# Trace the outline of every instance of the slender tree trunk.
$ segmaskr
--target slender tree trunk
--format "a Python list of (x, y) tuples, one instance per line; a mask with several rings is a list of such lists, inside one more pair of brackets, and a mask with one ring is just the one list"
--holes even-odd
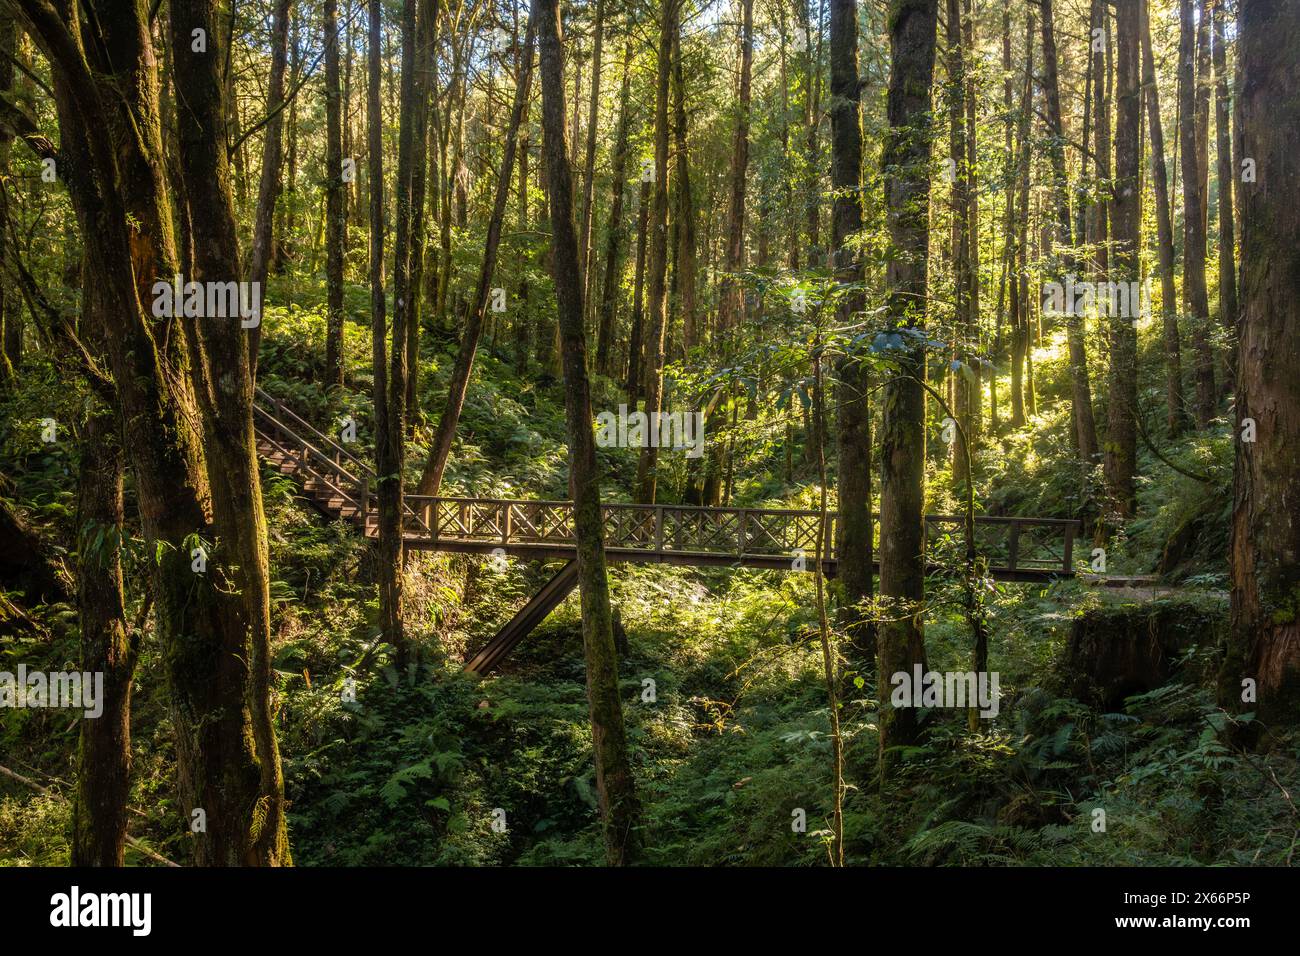
[(1031, 155), (1030, 133), (1032, 107), (1034, 18), (1031, 12), (1026, 22), (1024, 79), (1017, 117), (1017, 145), (1015, 177), (1009, 181), (1007, 222), (1008, 238), (1009, 308), (1012, 339), (1011, 354), (1011, 384), (1012, 426), (1022, 427), (1026, 420), (1026, 366), (1030, 350), (1029, 318), (1025, 307), (1027, 299), (1024, 289), (1027, 284), (1025, 249)]
[[(858, 605), (874, 593), (870, 410), (868, 400), (870, 381), (866, 363), (851, 353), (838, 363), (838, 477), (839, 538), (836, 551), (847, 625), (859, 663), (874, 662), (876, 650), (875, 631)], [(836, 280), (847, 286), (863, 282), (864, 266), (848, 240), (862, 230), (862, 143), (857, 46), (857, 0), (831, 0), (829, 35), (830, 73), (831, 179), (835, 197), (832, 212), (832, 240)], [(836, 309), (836, 324), (842, 328), (850, 325), (865, 307), (865, 297), (860, 290), (841, 293)]]
[[(951, 193), (955, 308), (954, 325), (958, 342), (953, 352), (964, 367), (963, 371), (950, 370), (950, 379), (954, 394), (954, 411), (966, 434), (971, 435), (973, 407), (978, 405), (977, 392), (972, 389), (965, 370), (974, 369), (973, 356), (979, 348), (975, 338), (975, 272), (972, 258), (974, 247), (971, 234), (972, 168), (969, 162), (967, 136), (967, 83), (964, 58), (960, 0), (946, 0), (946, 27), (949, 119), (949, 157), (954, 175)], [(960, 486), (971, 479), (966, 472), (967, 457), (954, 441), (951, 456), (954, 482)]]
[[(889, 619), (879, 629), (879, 733), (882, 775), (896, 759), (892, 748), (913, 743), (919, 734), (918, 714), (911, 708), (894, 708), (890, 702), (892, 674), (911, 673), (914, 664), (925, 665), (923, 617), (925, 594), (925, 534), (923, 514), (925, 447), (925, 391), (926, 358), (923, 344), (910, 343), (883, 396), (881, 510), (881, 594), (890, 602)], [(937, 0), (896, 0), (890, 11), (891, 68), (887, 103), (888, 131), (882, 155), (891, 254), (886, 269), (889, 320), (899, 328), (924, 329), (926, 308), (931, 136), (930, 112), (937, 25)]]
[[(664, 0), (661, 11), (661, 24), (658, 53), (654, 137), (654, 167), (653, 200), (648, 228), (649, 238), (648, 314), (643, 331), (645, 339), (645, 412), (649, 417), (662, 411), (663, 392), (664, 338), (667, 325), (668, 208), (669, 96), (672, 45), (675, 32), (679, 0)], [(639, 456), (636, 482), (638, 502), (652, 504), (656, 499), (657, 444), (647, 441)]]
[[(284, 112), (281, 108), (285, 94), (284, 86), (287, 54), (289, 22), (293, 0), (276, 0), (271, 38), (271, 66), (267, 94), (267, 112), (270, 117), (264, 128), (263, 153), (250, 258), (249, 281), (256, 282), (265, 289), (272, 253), (272, 230), (281, 183), (282, 137)], [(252, 333), (254, 371), (256, 367), (257, 351), (261, 328), (259, 324)]]
[[(1231, 537), (1231, 629), (1219, 686), (1220, 705), (1233, 712), (1254, 712), (1265, 725), (1294, 720), (1300, 698), (1300, 623), (1295, 612), (1300, 585), (1300, 511), (1294, 505), (1300, 494), (1300, 474), (1296, 451), (1300, 446), (1300, 335), (1300, 269), (1300, 205), (1295, 202), (1295, 185), (1300, 179), (1300, 152), (1297, 148), (1294, 105), (1300, 92), (1296, 39), (1300, 34), (1300, 5), (1282, 0), (1241, 0), (1237, 52), (1241, 59), (1243, 156), (1256, 160), (1257, 181), (1242, 183), (1242, 295), (1236, 401), (1234, 502)], [(1254, 423), (1255, 434), (1245, 436), (1247, 423)]]
[(1224, 0), (1213, 0), (1213, 66), (1215, 77), (1215, 113), (1218, 195), (1219, 300), (1221, 321), (1232, 344), (1225, 357), (1224, 390), (1229, 393), (1234, 387), (1236, 329), (1238, 312), (1234, 236), (1233, 181), (1231, 115), (1228, 85), (1224, 23)]
[(696, 299), (697, 264), (696, 215), (691, 183), (686, 102), (686, 87), (682, 60), (680, 22), (674, 35), (673, 52), (674, 87), (674, 136), (676, 152), (675, 185), (677, 204), (675, 219), (678, 229), (674, 278), (677, 292), (676, 305), (682, 321), (684, 351), (688, 351), (700, 342)]
[(753, 0), (740, 0), (742, 17), (740, 28), (739, 73), (737, 123), (733, 139), (730, 173), (730, 194), (724, 263), (725, 274), (719, 291), (720, 325), (730, 336), (745, 317), (744, 288), (739, 275), (744, 266), (744, 248), (746, 185), (749, 159), (749, 135), (753, 48)]
[[(1049, 138), (1048, 151), (1052, 166), (1056, 227), (1056, 245), (1067, 247), (1073, 244), (1069, 207), (1069, 194), (1065, 161), (1064, 138), (1058, 79), (1057, 56), (1053, 18), (1053, 0), (1041, 0), (1044, 70), (1042, 79)], [(1098, 453), (1097, 433), (1091, 401), (1091, 392), (1084, 339), (1084, 318), (1071, 302), (1066, 302), (1066, 313), (1072, 392), (1078, 447), (1081, 461), (1090, 465)], [(1076, 267), (1072, 257), (1066, 256), (1059, 272), (1073, 272)], [(1062, 258), (1059, 252), (1053, 251), (1053, 260)]]
[(495, 191), (494, 203), (488, 225), (480, 274), (448, 388), (448, 395), (430, 446), (430, 452), (415, 493), (424, 496), (437, 496), (466, 396), (475, 356), (481, 337), (497, 261), (501, 234), (508, 202), (519, 132), (530, 89), (534, 46), (534, 25), (530, 19), (517, 70), (516, 90)]
[[(82, 720), (71, 850), (71, 865), (123, 867), (131, 764), (130, 711), (134, 653), (126, 631), (121, 560), (123, 509), (123, 454), (116, 432), (116, 414), (106, 408), (93, 413), (87, 425), (83, 444), (77, 508), (77, 593), (81, 630), (81, 670), (104, 675), (100, 714)], [(100, 297), (87, 283), (84, 292), (89, 302)]]
[[(392, 408), (392, 397), (400, 391), (389, 383), (386, 306), (384, 280), (384, 238), (385, 234), (382, 101), (382, 9), (380, 0), (369, 0), (368, 75), (368, 147), (370, 171), (370, 267), (375, 451), (379, 506), (378, 511), (379, 552), (378, 565), (381, 634), (396, 650), (399, 662), (404, 664), (407, 651), (403, 623), (402, 537), (401, 532), (402, 474), (400, 409)], [(394, 361), (403, 351), (397, 346), (400, 306), (394, 309)], [(404, 36), (414, 17), (404, 6)], [(396, 189), (401, 194), (404, 180), (400, 163)], [(414, 0), (405, 0), (406, 6), (411, 6)]]
[[(0, 384), (12, 383), (21, 360), (22, 325), (20, 311), (9, 303), (5, 294), (5, 282), (0, 277)], [(0, 14), (0, 94), (7, 98), (12, 93), (14, 82), (14, 60), (17, 46), (15, 21), (8, 15)], [(10, 174), (10, 155), (13, 137), (6, 124), (0, 127), (0, 177), (7, 179)], [(0, 190), (0, 223), (8, 220), (8, 190)], [(7, 244), (0, 240), (0, 276), (4, 275)]]
[[(1139, 0), (1125, 0), (1117, 5), (1116, 97), (1117, 101), (1115, 180), (1110, 209), (1110, 233), (1115, 246), (1111, 274), (1135, 293), (1139, 287), (1140, 157), (1140, 133), (1141, 113)], [(1137, 343), (1136, 324), (1139, 317), (1139, 295), (1128, 295), (1128, 309), (1116, 308), (1117, 302), (1110, 302), (1110, 333), (1111, 351), (1108, 431), (1104, 470), (1111, 510), (1122, 519), (1132, 518), (1135, 504), (1137, 386)]]
[(553, 266), (562, 344), (572, 496), (588, 694), (598, 795), (608, 864), (623, 865), (634, 862), (639, 852), (638, 803), (628, 754), (618, 685), (617, 656), (613, 636), (604, 545), (604, 521), (601, 513), (599, 479), (587, 368), (582, 296), (579, 278), (579, 252), (573, 217), (573, 193), (564, 132), (563, 53), (558, 0), (533, 0), (531, 21), (537, 24), (542, 95), (544, 147), (548, 156), (554, 254)]
[(1183, 242), (1184, 270), (1183, 294), (1184, 310), (1191, 324), (1194, 355), (1195, 390), (1194, 410), (1197, 426), (1204, 428), (1214, 416), (1216, 401), (1214, 360), (1209, 338), (1209, 305), (1205, 271), (1206, 251), (1205, 214), (1202, 203), (1200, 158), (1203, 154), (1198, 145), (1197, 117), (1198, 113), (1195, 68), (1196, 29), (1193, 0), (1180, 0), (1179, 87), (1180, 113), (1180, 141), (1184, 205)]
[(1162, 299), (1162, 318), (1164, 357), (1166, 376), (1167, 429), (1171, 439), (1180, 436), (1188, 422), (1182, 383), (1181, 346), (1178, 325), (1178, 311), (1174, 280), (1174, 255), (1173, 232), (1163, 130), (1150, 32), (1148, 0), (1139, 0), (1140, 5), (1143, 84), (1147, 109), (1147, 123), (1150, 130), (1152, 157), (1152, 181), (1155, 192), (1157, 220), (1157, 240)]
[(634, 407), (644, 391), (643, 363), (644, 345), (643, 340), (644, 320), (645, 274), (646, 269), (651, 188), (649, 182), (642, 177), (638, 198), (638, 216), (637, 247), (634, 280), (633, 309), (628, 351), (627, 375), (625, 388), (629, 406)]
[(326, 122), (326, 261), (327, 299), (325, 379), (327, 385), (343, 384), (345, 367), (343, 351), (344, 303), (344, 238), (346, 225), (344, 216), (345, 194), (342, 164), (342, 135), (337, 6), (337, 0), (324, 0), (324, 31)]
[(601, 89), (601, 76), (605, 19), (605, 0), (595, 0), (591, 70), (592, 74), (589, 102), (588, 123), (583, 171), (583, 197), (581, 226), (579, 235), (580, 255), (584, 288), (584, 301), (589, 307), (594, 299), (593, 258), (594, 237), (593, 232), (594, 210), (595, 163)]
[(627, 162), (629, 150), (629, 108), (631, 73), (632, 43), (627, 41), (624, 50), (618, 126), (616, 132), (612, 174), (612, 192), (606, 241), (605, 265), (598, 317), (598, 331), (596, 355), (596, 368), (601, 374), (612, 375), (611, 350), (617, 297), (622, 275), (620, 258), (623, 234), (622, 214), (627, 182)]

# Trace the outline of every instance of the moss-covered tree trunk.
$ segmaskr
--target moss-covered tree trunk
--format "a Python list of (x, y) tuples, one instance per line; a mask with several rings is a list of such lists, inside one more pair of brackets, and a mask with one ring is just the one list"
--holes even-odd
[[(1300, 520), (1300, 464), (1296, 463), (1300, 440), (1300, 266), (1300, 205), (1295, 200), (1295, 185), (1300, 179), (1300, 152), (1294, 106), (1300, 94), (1300, 51), (1294, 40), (1300, 33), (1300, 6), (1285, 0), (1243, 0), (1240, 10), (1240, 55), (1242, 59), (1243, 156), (1255, 160), (1256, 181), (1242, 183), (1242, 291), (1236, 407), (1237, 412), (1234, 502), (1231, 537), (1231, 634), (1220, 682), (1220, 704), (1234, 711), (1255, 711), (1266, 723), (1295, 720), (1300, 702)], [(1255, 682), (1256, 700), (1250, 701), (1242, 689), (1245, 679)], [(1255, 424), (1254, 441), (1242, 440), (1248, 419)]]
[(340, 86), (340, 75), (337, 0), (324, 0), (323, 17), (325, 72), (326, 132), (325, 183), (326, 191), (326, 274), (327, 296), (325, 377), (326, 385), (343, 384), (345, 368), (343, 348), (344, 302), (345, 185), (343, 178), (342, 92)]
[[(680, 0), (662, 0), (655, 93), (652, 200), (647, 228), (649, 248), (648, 273), (648, 304), (642, 326), (645, 411), (648, 416), (662, 411), (663, 391), (664, 341), (668, 322), (667, 274), (669, 258), (668, 227), (669, 187), (669, 98), (672, 51)], [(658, 448), (656, 443), (647, 441), (639, 454), (636, 481), (636, 501), (651, 505), (656, 500)]]
[[(1140, 156), (1141, 91), (1140, 82), (1140, 28), (1138, 0), (1124, 0), (1117, 7), (1115, 178), (1110, 194), (1109, 227), (1114, 249), (1110, 262), (1112, 279), (1133, 289), (1139, 288)], [(1121, 520), (1133, 516), (1135, 505), (1137, 386), (1137, 296), (1129, 296), (1128, 309), (1110, 308), (1110, 365), (1107, 446), (1103, 463), (1110, 508)]]
[[(1042, 81), (1048, 137), (1047, 149), (1051, 163), (1055, 230), (1054, 240), (1057, 246), (1072, 246), (1068, 185), (1065, 158), (1065, 143), (1059, 87), (1057, 53), (1052, 0), (1041, 0), (1040, 7), (1042, 15), (1041, 36), (1044, 63)], [(1066, 319), (1073, 411), (1076, 429), (1076, 441), (1081, 461), (1087, 466), (1097, 457), (1099, 447), (1091, 396), (1091, 389), (1084, 338), (1084, 318), (1071, 302), (1066, 302)], [(1059, 281), (1064, 282), (1064, 274), (1074, 269), (1074, 259), (1055, 250), (1053, 257)]]
[(1187, 412), (1182, 383), (1181, 345), (1178, 324), (1178, 301), (1175, 289), (1173, 232), (1163, 126), (1150, 32), (1148, 0), (1139, 0), (1142, 56), (1142, 81), (1147, 111), (1147, 126), (1150, 134), (1152, 184), (1155, 194), (1157, 229), (1158, 267), (1162, 296), (1163, 361), (1165, 366), (1166, 418), (1168, 435), (1172, 438), (1178, 437), (1187, 425)]
[(1235, 253), (1235, 218), (1234, 213), (1231, 114), (1226, 48), (1224, 0), (1215, 0), (1213, 14), (1213, 53), (1215, 116), (1218, 191), (1218, 239), (1220, 320), (1231, 344), (1224, 358), (1224, 392), (1232, 391), (1235, 378), (1235, 357), (1236, 327), (1238, 310)]
[[(890, 676), (925, 662), (923, 611), (925, 576), (925, 535), (923, 513), (925, 448), (925, 349), (921, 335), (908, 334), (905, 351), (883, 394), (882, 441), (880, 593), (890, 602), (889, 618), (878, 631), (881, 770), (893, 763), (891, 748), (912, 743), (919, 732), (916, 710), (892, 707)], [(915, 334), (925, 328), (931, 143), (931, 94), (937, 30), (937, 0), (894, 0), (889, 11), (891, 66), (887, 104), (889, 129), (882, 154), (890, 249), (886, 273), (889, 321)]]
[[(77, 596), (81, 631), (81, 670), (104, 675), (100, 714), (82, 719), (70, 862), (75, 866), (123, 866), (131, 759), (130, 710), (134, 656), (125, 622), (121, 554), (123, 526), (123, 453), (116, 432), (116, 414), (102, 407), (90, 415), (83, 440), (77, 502)], [(84, 292), (91, 301), (97, 296), (88, 286)]]
[(1196, 76), (1195, 71), (1196, 24), (1194, 14), (1195, 0), (1180, 0), (1179, 84), (1180, 142), (1184, 210), (1183, 233), (1183, 309), (1191, 324), (1194, 355), (1194, 409), (1197, 426), (1205, 427), (1213, 417), (1216, 403), (1214, 360), (1209, 337), (1209, 310), (1206, 277), (1206, 242), (1204, 196), (1199, 184), (1201, 180), (1201, 151), (1198, 145)]
[(562, 348), (570, 471), (589, 706), (598, 795), (608, 864), (623, 865), (634, 861), (639, 852), (638, 805), (629, 758), (618, 685), (617, 656), (613, 634), (603, 536), (604, 531), (587, 365), (578, 241), (574, 221), (574, 199), (565, 138), (564, 55), (557, 0), (532, 0), (532, 17), (537, 29), (543, 109), (543, 133), (549, 179), (553, 238), (553, 266)]
[[(836, 548), (845, 619), (859, 662), (867, 666), (875, 657), (875, 633), (857, 606), (874, 593), (870, 410), (868, 400), (870, 381), (867, 364), (852, 354), (837, 364), (839, 538)], [(862, 230), (862, 143), (857, 44), (857, 0), (831, 0), (829, 38), (831, 101), (831, 180), (835, 195), (831, 220), (835, 278), (848, 287), (862, 282), (864, 271), (860, 258), (848, 240)], [(837, 302), (836, 323), (847, 328), (865, 307), (865, 295), (857, 289), (843, 292)]]
[[(214, 556), (232, 586), (214, 597), (225, 606), (217, 666), (222, 685), (239, 696), (219, 702), (220, 720), (197, 727), (198, 759), (215, 765), (227, 776), (223, 791), (208, 780), (198, 798), (215, 804), (223, 818), (216, 825), (231, 828), (231, 840), (206, 862), (228, 865), (289, 862), (281, 766), (271, 709), (269, 558), (253, 424), (253, 342), (237, 317), (201, 319), (195, 331), (199, 361), (193, 366), (211, 491)], [(226, 105), (220, 67), (216, 0), (173, 0), (171, 22), (174, 79), (178, 102), (177, 121), (179, 156), (189, 214), (193, 254), (192, 277), (197, 282), (232, 282), (241, 275), (228, 157), (224, 136)], [(193, 53), (188, 45), (194, 28), (208, 31), (209, 54)], [(246, 756), (236, 762), (228, 749), (237, 741)], [(229, 784), (236, 771), (240, 778), (238, 787)]]
[(619, 117), (612, 160), (612, 176), (611, 197), (604, 258), (605, 263), (597, 319), (596, 371), (608, 376), (613, 375), (611, 351), (618, 292), (622, 276), (623, 209), (627, 183), (627, 163), (629, 151), (629, 110), (631, 75), (632, 42), (625, 43), (619, 101)]

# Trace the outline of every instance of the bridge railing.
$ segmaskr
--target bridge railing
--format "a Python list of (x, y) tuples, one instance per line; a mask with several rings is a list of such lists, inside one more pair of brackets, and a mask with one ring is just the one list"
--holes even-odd
[[(606, 548), (660, 553), (815, 559), (821, 523), (819, 511), (705, 507), (677, 505), (607, 504), (602, 506)], [(449, 497), (405, 496), (413, 514), (410, 533), (428, 536), (432, 540), (489, 547), (571, 546), (574, 538), (572, 503), (565, 501), (530, 501)], [(1073, 520), (986, 516), (976, 516), (976, 550), (995, 570), (1072, 573), (1073, 545), (1079, 525)], [(932, 563), (959, 564), (965, 550), (964, 520), (961, 516), (926, 515), (927, 547)], [(822, 557), (834, 561), (837, 515), (829, 514)], [(879, 521), (874, 522), (878, 542)]]

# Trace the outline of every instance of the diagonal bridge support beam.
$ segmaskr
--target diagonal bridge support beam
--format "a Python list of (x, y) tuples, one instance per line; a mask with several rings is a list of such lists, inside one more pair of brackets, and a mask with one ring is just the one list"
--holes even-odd
[(482, 676), (494, 669), (513, 649), (517, 644), (549, 615), (576, 586), (578, 579), (577, 559), (567, 562), (489, 642), (466, 662), (464, 670), (470, 673)]

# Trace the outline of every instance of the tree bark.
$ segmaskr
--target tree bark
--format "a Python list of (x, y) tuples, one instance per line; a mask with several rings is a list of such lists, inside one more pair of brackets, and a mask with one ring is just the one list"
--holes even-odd
[[(1072, 246), (1068, 185), (1065, 162), (1064, 139), (1059, 88), (1052, 0), (1041, 0), (1044, 70), (1042, 79), (1049, 139), (1048, 150), (1052, 169), (1056, 228), (1055, 243), (1062, 247)], [(1086, 466), (1093, 462), (1098, 452), (1098, 444), (1084, 340), (1084, 320), (1071, 301), (1065, 304), (1073, 406), (1076, 425), (1076, 436), (1080, 459)], [(1077, 267), (1073, 256), (1062, 256), (1054, 250), (1053, 258), (1057, 273), (1072, 273)]]
[[(392, 397), (400, 391), (389, 383), (386, 306), (384, 282), (384, 238), (385, 234), (382, 97), (382, 10), (380, 0), (369, 0), (367, 122), (369, 165), (370, 266), (375, 453), (378, 490), (378, 567), (381, 634), (395, 649), (399, 662), (404, 664), (407, 652), (403, 622), (402, 537), (401, 533), (402, 475), (400, 409), (392, 408)], [(393, 360), (399, 363), (401, 352), (398, 333), (400, 307), (394, 309)], [(414, 0), (404, 0), (404, 36), (409, 34), (407, 17)], [(399, 167), (398, 190), (402, 190), (403, 178)]]
[[(847, 354), (838, 364), (838, 484), (839, 538), (836, 548), (845, 622), (859, 662), (874, 662), (876, 651), (875, 631), (858, 605), (874, 593), (870, 410), (868, 399), (871, 378), (861, 357)], [(862, 230), (862, 142), (857, 45), (857, 0), (831, 0), (829, 34), (831, 102), (831, 179), (835, 197), (832, 210), (832, 240), (836, 281), (849, 286), (860, 285), (865, 275), (862, 261), (848, 240)], [(865, 308), (865, 296), (860, 288), (841, 292), (836, 307), (836, 324), (847, 328)]]
[(1173, 232), (1163, 130), (1150, 32), (1148, 0), (1139, 0), (1142, 55), (1142, 75), (1151, 141), (1152, 182), (1156, 201), (1158, 258), (1162, 295), (1162, 321), (1166, 387), (1167, 429), (1171, 439), (1180, 436), (1187, 425), (1187, 413), (1182, 384), (1181, 346), (1178, 325), (1178, 313), (1174, 279), (1174, 255)]
[(1197, 116), (1198, 112), (1195, 67), (1196, 30), (1193, 0), (1180, 0), (1179, 87), (1180, 113), (1180, 140), (1184, 209), (1183, 236), (1184, 273), (1183, 292), (1184, 311), (1192, 326), (1195, 383), (1194, 410), (1197, 426), (1205, 428), (1214, 416), (1216, 401), (1214, 360), (1209, 338), (1209, 313), (1207, 285), (1205, 271), (1206, 253), (1205, 211), (1202, 205), (1201, 174), (1201, 151), (1198, 144)]
[(494, 203), (488, 225), (480, 274), (449, 384), (448, 395), (430, 446), (430, 451), (415, 494), (425, 496), (437, 496), (466, 396), (475, 356), (482, 333), (486, 311), (497, 261), (501, 234), (508, 202), (520, 128), (530, 89), (535, 36), (534, 25), (530, 19), (518, 66), (516, 89), (495, 190)]
[(598, 797), (608, 864), (621, 866), (635, 861), (640, 849), (639, 808), (628, 754), (618, 685), (617, 656), (613, 635), (604, 546), (604, 526), (587, 367), (582, 294), (579, 278), (579, 251), (574, 225), (573, 192), (564, 131), (565, 125), (563, 45), (557, 0), (533, 0), (531, 21), (536, 23), (543, 108), (543, 133), (550, 189), (553, 241), (553, 268), (562, 345), (570, 471), (588, 695)]
[(344, 308), (344, 289), (345, 185), (343, 181), (342, 158), (343, 148), (337, 8), (337, 0), (324, 0), (324, 31), (326, 126), (326, 262), (327, 297), (325, 378), (326, 385), (343, 385), (345, 368), (343, 350)]
[(631, 42), (626, 42), (624, 50), (619, 115), (613, 158), (611, 200), (605, 250), (605, 265), (597, 325), (596, 369), (603, 375), (612, 375), (611, 351), (617, 295), (622, 273), (620, 259), (623, 234), (622, 214), (627, 182), (627, 162), (629, 150), (629, 111), (632, 47)]
[(739, 275), (744, 266), (744, 248), (746, 185), (749, 159), (749, 136), (753, 48), (753, 0), (740, 0), (742, 20), (740, 27), (739, 72), (737, 123), (733, 139), (730, 173), (730, 192), (723, 275), (719, 290), (720, 326), (728, 335), (742, 322), (745, 314), (744, 287)]
[[(203, 796), (210, 827), (215, 816), (238, 814), (238, 835), (247, 833), (253, 844), (241, 853), (243, 863), (288, 862), (289, 857), (281, 767), (271, 708), (269, 558), (253, 424), (254, 344), (234, 319), (201, 321), (195, 333), (201, 358), (195, 387), (202, 416), (212, 505), (215, 556), (227, 567), (233, 589), (230, 613), (224, 623), (225, 639), (222, 669), (245, 674), (243, 698), (255, 743), (241, 788), (217, 795), (208, 781)], [(229, 163), (223, 134), (227, 106), (216, 55), (210, 51), (218, 30), (216, 0), (172, 0), (173, 71), (178, 104), (178, 144), (192, 239), (194, 280), (228, 282), (240, 275), (237, 231), (231, 195)], [(241, 737), (246, 725), (243, 716), (232, 708), (223, 713), (221, 738), (215, 740), (209, 726), (199, 726), (199, 759), (206, 764)], [(210, 54), (188, 54), (192, 29), (207, 29)], [(222, 767), (228, 780), (234, 767)]]
[(584, 303), (589, 305), (594, 298), (593, 257), (594, 239), (593, 232), (594, 210), (595, 163), (598, 127), (605, 18), (605, 0), (595, 0), (591, 70), (592, 76), (589, 100), (588, 123), (583, 170), (583, 198), (581, 227), (579, 235), (582, 272), (584, 287)]
[[(103, 675), (102, 710), (95, 718), (82, 718), (71, 846), (71, 866), (124, 866), (131, 759), (130, 708), (135, 655), (126, 631), (121, 560), (123, 512), (123, 454), (116, 432), (116, 415), (108, 408), (94, 411), (87, 425), (82, 450), (77, 509), (78, 560), (77, 565), (78, 602), (81, 630), (81, 670)], [(87, 284), (84, 290), (88, 303), (99, 297)]]
[[(1231, 630), (1219, 688), (1220, 705), (1233, 712), (1254, 711), (1266, 726), (1277, 721), (1293, 721), (1300, 698), (1300, 624), (1295, 613), (1300, 599), (1300, 511), (1295, 506), (1300, 487), (1296, 448), (1300, 448), (1300, 377), (1294, 373), (1300, 362), (1300, 250), (1294, 240), (1300, 228), (1300, 205), (1295, 202), (1295, 183), (1300, 180), (1300, 151), (1293, 107), (1300, 90), (1295, 36), (1300, 35), (1300, 6), (1284, 0), (1243, 0), (1240, 7), (1238, 53), (1241, 58), (1243, 156), (1256, 160), (1257, 181), (1242, 183), (1242, 295), (1236, 401), (1237, 423), (1231, 550)], [(1243, 426), (1249, 418), (1256, 424), (1255, 442), (1242, 441)], [(1257, 700), (1244, 700), (1243, 680), (1255, 680)]]
[[(281, 183), (282, 143), (283, 138), (285, 83), (290, 17), (293, 0), (276, 0), (270, 43), (271, 63), (267, 93), (267, 113), (269, 117), (264, 128), (263, 155), (250, 256), (249, 279), (265, 287), (272, 254), (272, 230)], [(260, 325), (253, 339), (259, 339)]]
[[(894, 708), (890, 702), (891, 676), (925, 663), (923, 616), (926, 547), (923, 514), (925, 447), (925, 347), (909, 335), (906, 350), (884, 391), (881, 436), (882, 455), (880, 591), (890, 604), (889, 619), (879, 629), (879, 733), (882, 775), (896, 760), (894, 748), (914, 742), (919, 734), (918, 714), (911, 708)], [(931, 97), (937, 26), (937, 0), (893, 0), (889, 15), (891, 66), (887, 103), (888, 130), (882, 156), (891, 253), (885, 270), (889, 320), (896, 327), (919, 331), (925, 328), (931, 143)]]
[(1233, 175), (1231, 118), (1224, 23), (1224, 0), (1213, 0), (1213, 65), (1215, 80), (1215, 118), (1218, 190), (1218, 240), (1220, 317), (1231, 345), (1225, 357), (1224, 390), (1231, 392), (1234, 386), (1236, 329), (1238, 312), (1234, 239)]
[(643, 358), (645, 278), (651, 193), (650, 183), (643, 178), (640, 185), (638, 200), (638, 216), (637, 247), (634, 277), (633, 308), (628, 350), (627, 374), (625, 388), (629, 406), (634, 407), (644, 391)]
[[(1117, 105), (1115, 136), (1115, 179), (1109, 212), (1110, 232), (1114, 248), (1111, 276), (1136, 291), (1140, 278), (1139, 257), (1141, 116), (1139, 0), (1122, 0), (1117, 7), (1116, 97)], [(1129, 295), (1128, 310), (1110, 308), (1110, 336), (1111, 350), (1108, 431), (1104, 470), (1111, 509), (1121, 519), (1131, 518), (1135, 507), (1137, 385), (1137, 344), (1138, 296)]]
[(686, 86), (682, 61), (680, 22), (674, 35), (673, 50), (674, 123), (673, 128), (676, 153), (675, 174), (677, 243), (674, 276), (676, 291), (676, 310), (681, 315), (684, 352), (688, 352), (700, 342), (697, 311), (697, 259), (696, 214), (691, 182), (686, 102)]
[[(653, 198), (648, 226), (649, 236), (648, 315), (643, 323), (645, 366), (644, 370), (645, 412), (649, 417), (662, 411), (663, 389), (664, 340), (667, 325), (668, 209), (669, 99), (672, 48), (680, 0), (664, 0), (662, 5), (657, 70), (654, 136), (654, 169)], [(647, 441), (639, 455), (636, 482), (636, 501), (652, 505), (657, 498), (657, 444)]]

